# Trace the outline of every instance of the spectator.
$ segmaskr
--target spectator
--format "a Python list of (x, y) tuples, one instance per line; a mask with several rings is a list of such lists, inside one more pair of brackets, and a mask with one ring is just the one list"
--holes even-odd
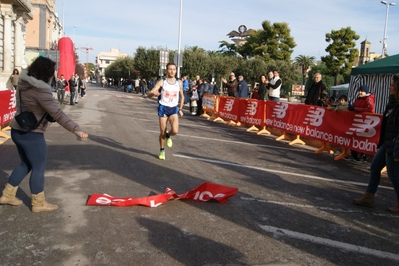
[(373, 207), (374, 203), (374, 197), (379, 185), (381, 176), (381, 171), (386, 164), (388, 171), (388, 176), (392, 183), (396, 194), (397, 201), (397, 205), (386, 210), (395, 213), (399, 213), (399, 177), (397, 172), (399, 157), (399, 153), (396, 147), (399, 147), (399, 137), (398, 139), (399, 130), (397, 124), (399, 117), (399, 76), (395, 75), (390, 86), (390, 91), (389, 102), (382, 117), (382, 123), (377, 153), (374, 156), (370, 168), (370, 175), (367, 189), (363, 197), (358, 199), (353, 200), (353, 204), (369, 207)]
[(333, 104), (338, 102), (340, 97), (338, 95), (338, 91), (334, 90), (333, 93), (333, 94), (330, 98), (330, 103)]
[(213, 82), (213, 94), (217, 96), (219, 95), (219, 89), (217, 84), (215, 83), (217, 82)]
[(265, 75), (263, 73), (261, 76), (260, 74), (259, 81), (258, 95), (257, 99), (260, 100), (268, 100), (268, 85), (267, 87), (268, 81)]
[(85, 78), (82, 75), (80, 78), (81, 83), (80, 87), (81, 91), (80, 93), (81, 97), (84, 97), (86, 93), (87, 86), (87, 82)]
[(189, 88), (189, 83), (187, 74), (186, 76), (185, 74), (182, 78), (183, 91), (184, 97), (184, 105), (188, 105), (189, 101), (188, 95), (187, 92)]
[(309, 88), (305, 102), (305, 104), (310, 105), (325, 106), (325, 102), (327, 98), (328, 93), (327, 92), (327, 88), (323, 81), (322, 80), (322, 75), (319, 73), (315, 73), (314, 76), (314, 81), (310, 88)]
[(202, 104), (202, 99), (204, 94), (208, 94), (212, 93), (212, 88), (207, 79), (203, 79), (201, 84), (199, 85), (197, 90), (198, 94), (197, 106), (197, 110), (196, 115), (198, 116), (202, 114), (203, 113)]
[(9, 79), (12, 85), (15, 90), (17, 89), (17, 86), (19, 78), (19, 72), (17, 68), (16, 67), (13, 71), (13, 73), (10, 77)]
[(64, 102), (65, 92), (65, 88), (68, 84), (66, 80), (65, 81), (64, 76), (65, 75), (61, 74), (60, 78), (57, 83), (57, 97), (58, 103), (62, 105)]
[(245, 81), (243, 76), (241, 74), (238, 78), (237, 95), (238, 98), (248, 98), (248, 85), (246, 81)]
[[(358, 112), (369, 112), (374, 113), (374, 95), (370, 93), (369, 94), (369, 89), (367, 85), (361, 85), (358, 91), (358, 96), (353, 105), (349, 104), (348, 106), (348, 110)], [(348, 159), (353, 159), (354, 162), (360, 162), (360, 163), (365, 161), (365, 154), (361, 154), (360, 157), (357, 151), (352, 150), (351, 153), (351, 157), (353, 157)]]
[(282, 84), (282, 81), (280, 77), (279, 78), (279, 74), (278, 70), (273, 70), (273, 79), (270, 80), (268, 84), (269, 94), (269, 100), (272, 100), (276, 102), (279, 102), (280, 96), (280, 92)]
[(70, 105), (75, 105), (74, 100), (76, 92), (77, 94), (76, 89), (76, 84), (74, 75), (72, 75), (68, 83), (69, 84), (70, 94)]
[(235, 97), (236, 95), (236, 94), (238, 83), (233, 72), (231, 72), (229, 76), (229, 81), (228, 81), (224, 78), (222, 78), (222, 82), (223, 82), (225, 88), (227, 88), (227, 92), (228, 96)]
[(338, 102), (334, 110), (335, 111), (349, 110), (348, 109), (347, 96), (345, 95), (343, 95), (338, 98)]

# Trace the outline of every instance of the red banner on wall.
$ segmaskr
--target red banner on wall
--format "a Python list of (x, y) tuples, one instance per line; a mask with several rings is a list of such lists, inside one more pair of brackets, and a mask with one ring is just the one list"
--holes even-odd
[(2, 126), (8, 124), (13, 118), (16, 112), (16, 99), (15, 95), (16, 91), (14, 90), (3, 90), (1, 91), (0, 92), (0, 126)]
[(105, 194), (91, 194), (87, 202), (87, 205), (105, 206), (120, 206), (118, 207), (133, 206), (140, 205), (150, 207), (157, 207), (167, 201), (175, 199), (199, 201), (200, 202), (204, 202), (212, 200), (215, 200), (221, 203), (226, 203), (228, 199), (236, 194), (238, 190), (237, 188), (229, 187), (212, 183), (206, 182), (199, 186), (189, 191), (179, 195), (175, 192), (169, 188), (167, 188), (164, 194), (157, 195), (139, 198), (126, 197), (124, 198), (118, 198)]
[(364, 113), (357, 113), (349, 111), (334, 111), (323, 107), (299, 104), (291, 104), (284, 102), (279, 102), (267, 101), (266, 106), (266, 125), (290, 133), (315, 139), (328, 143), (349, 149), (370, 154), (374, 154), (377, 149), (382, 116), (380, 114)]

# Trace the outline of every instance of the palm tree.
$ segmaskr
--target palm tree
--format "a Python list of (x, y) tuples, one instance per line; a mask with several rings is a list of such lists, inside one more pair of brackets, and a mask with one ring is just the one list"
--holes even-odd
[(303, 85), (305, 85), (305, 82), (307, 74), (308, 69), (314, 64), (315, 57), (314, 56), (310, 56), (300, 55), (296, 57), (295, 58), (295, 63), (296, 65), (301, 67), (302, 71), (303, 81)]

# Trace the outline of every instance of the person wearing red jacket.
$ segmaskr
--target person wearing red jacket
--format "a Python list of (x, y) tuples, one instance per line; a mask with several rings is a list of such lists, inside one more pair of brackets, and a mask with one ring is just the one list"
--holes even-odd
[(375, 103), (374, 99), (374, 95), (369, 92), (369, 89), (367, 85), (361, 85), (358, 92), (358, 97), (354, 102), (353, 104), (348, 106), (348, 110), (358, 112), (369, 112), (374, 113), (374, 107)]
[[(374, 95), (369, 92), (369, 89), (367, 85), (361, 85), (358, 91), (358, 97), (353, 103), (353, 104), (348, 105), (348, 110), (351, 111), (359, 112), (359, 113), (363, 112), (367, 112), (374, 113), (374, 106), (375, 104)], [(365, 161), (365, 154), (360, 154), (360, 157), (357, 151), (351, 150), (351, 154), (354, 162), (359, 162), (361, 163)]]

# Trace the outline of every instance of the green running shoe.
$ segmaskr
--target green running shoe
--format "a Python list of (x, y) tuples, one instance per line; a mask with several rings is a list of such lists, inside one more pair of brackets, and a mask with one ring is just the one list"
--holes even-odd
[(165, 160), (165, 151), (160, 151), (159, 155), (159, 159), (161, 160)]
[(171, 148), (173, 144), (171, 137), (167, 138), (166, 139), (166, 143), (167, 147)]

